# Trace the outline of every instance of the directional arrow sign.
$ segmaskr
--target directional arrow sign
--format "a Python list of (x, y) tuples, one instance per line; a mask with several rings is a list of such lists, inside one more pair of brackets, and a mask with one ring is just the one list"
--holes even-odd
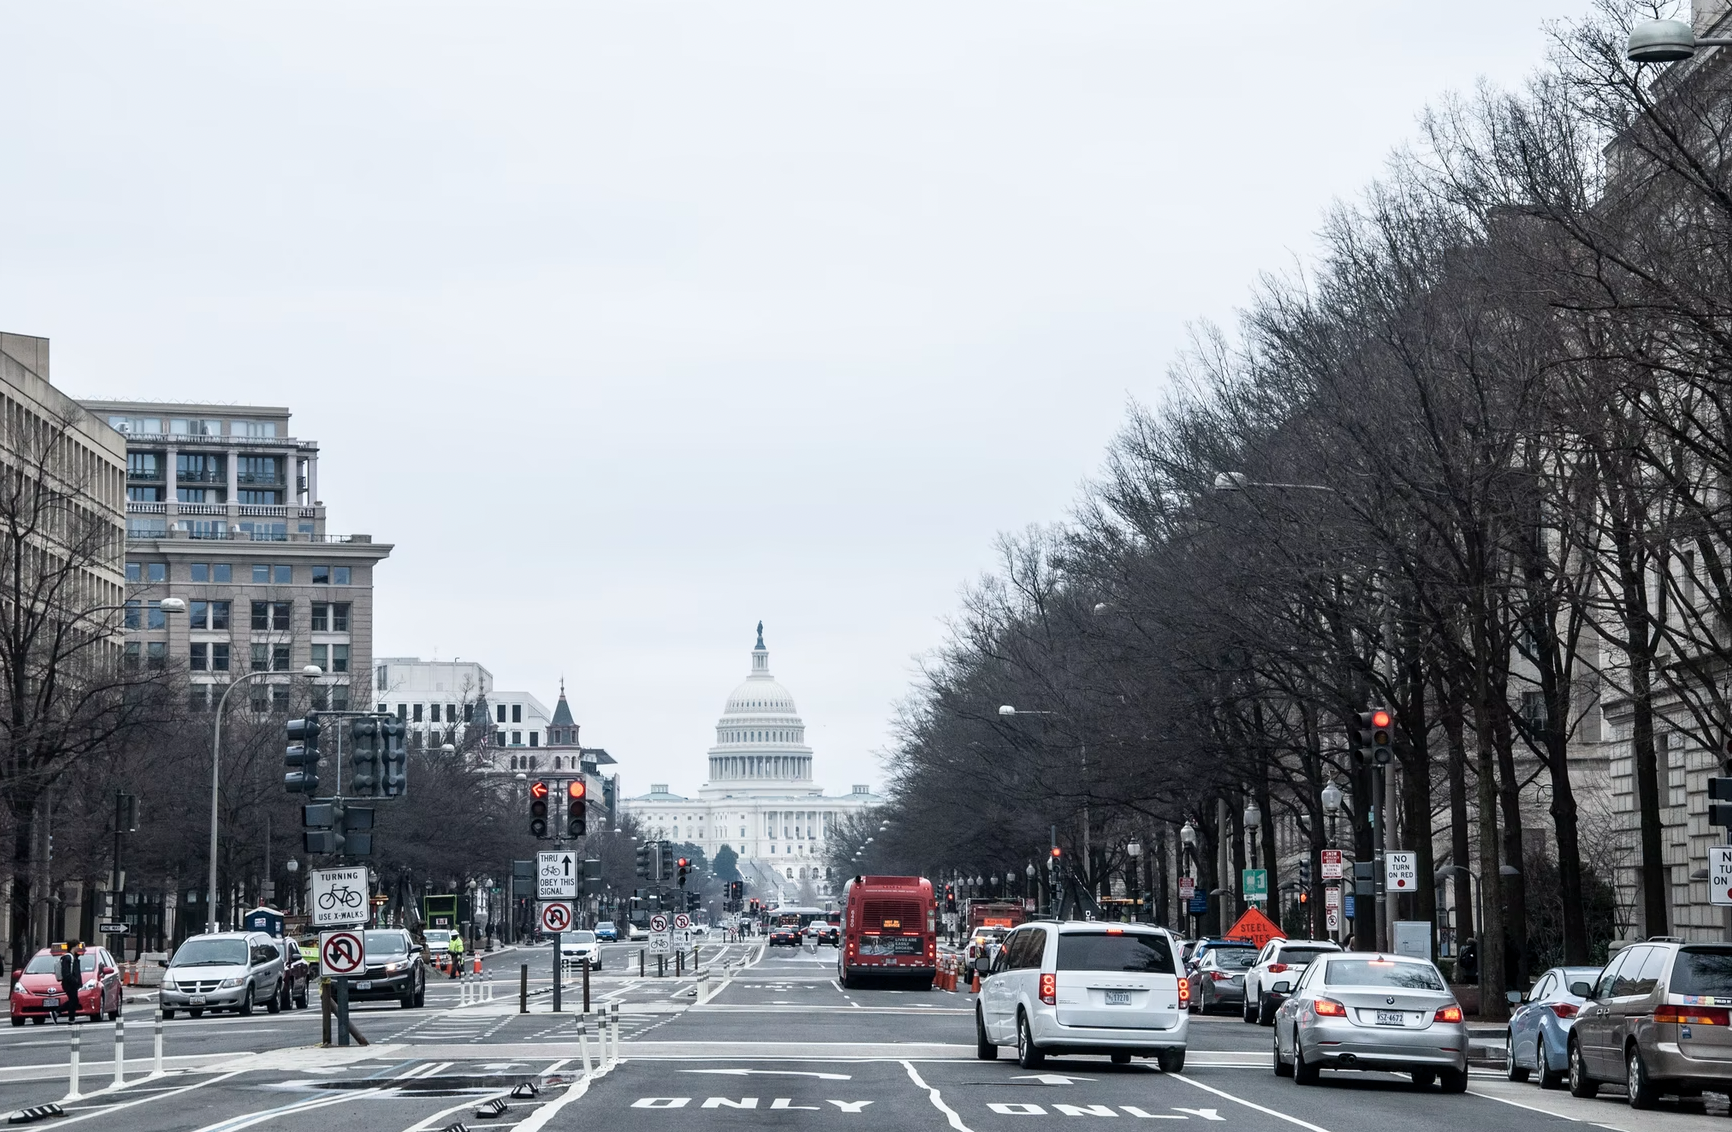
[(1013, 1077), (1012, 1080), (1032, 1080), (1044, 1085), (1068, 1085), (1080, 1081), (1093, 1081), (1093, 1078), (1072, 1077), (1056, 1074), (1037, 1074)]
[(538, 852), (537, 871), (537, 899), (543, 901), (569, 900), (577, 897), (580, 874), (576, 850)]

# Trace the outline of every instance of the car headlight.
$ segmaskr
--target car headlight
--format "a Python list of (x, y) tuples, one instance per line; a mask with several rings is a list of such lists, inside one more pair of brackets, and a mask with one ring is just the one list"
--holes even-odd
[(222, 980), (219, 985), (219, 989), (234, 989), (242, 986), (244, 982), (244, 978), (236, 977)]
[(403, 960), (386, 964), (383, 969), (384, 973), (388, 974), (398, 972), (406, 969), (411, 965), (408, 960)]
[(98, 980), (93, 977), (84, 982), (80, 990), (87, 990), (94, 989), (98, 984)]
[(173, 991), (177, 989), (177, 983), (172, 975), (165, 974), (160, 984), (160, 989)]

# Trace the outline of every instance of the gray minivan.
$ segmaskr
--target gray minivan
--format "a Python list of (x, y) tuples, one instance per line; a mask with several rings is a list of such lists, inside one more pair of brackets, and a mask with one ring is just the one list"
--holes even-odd
[(207, 1011), (231, 1009), (242, 1015), (251, 1015), (254, 1005), (263, 1004), (270, 1013), (280, 1012), (284, 972), (283, 955), (276, 941), (264, 933), (240, 931), (198, 935), (189, 938), (174, 951), (164, 975), (158, 996), (163, 1018), (170, 1019), (182, 1008), (195, 1018)]

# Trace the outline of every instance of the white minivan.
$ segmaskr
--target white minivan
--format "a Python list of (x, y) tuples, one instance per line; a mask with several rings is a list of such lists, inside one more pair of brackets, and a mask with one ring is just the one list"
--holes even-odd
[(996, 1059), (999, 1046), (1015, 1046), (1021, 1067), (1038, 1068), (1047, 1053), (1107, 1054), (1115, 1064), (1128, 1063), (1133, 1056), (1156, 1058), (1162, 1071), (1177, 1072), (1183, 1069), (1187, 1041), (1190, 986), (1183, 974), (1176, 943), (1167, 930), (1147, 925), (1079, 921), (1026, 923), (1008, 934), (984, 979), (977, 1003), (977, 1055), (982, 1059)]

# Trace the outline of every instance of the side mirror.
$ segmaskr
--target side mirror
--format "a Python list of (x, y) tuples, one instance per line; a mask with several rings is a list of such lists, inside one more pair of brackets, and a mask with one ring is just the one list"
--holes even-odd
[(1506, 992), (1506, 999), (1512, 1005), (1517, 1005), (1525, 1002), (1527, 998), (1527, 993), (1513, 989)]
[(986, 974), (991, 970), (992, 961), (986, 956), (982, 955), (976, 958), (974, 962), (975, 970), (982, 974)]
[(1276, 994), (1290, 994), (1293, 986), (1289, 980), (1281, 980), (1276, 982), (1269, 988), (1271, 993)]
[(1572, 995), (1583, 998), (1593, 998), (1593, 987), (1591, 983), (1584, 981), (1578, 981), (1570, 984), (1569, 990)]

